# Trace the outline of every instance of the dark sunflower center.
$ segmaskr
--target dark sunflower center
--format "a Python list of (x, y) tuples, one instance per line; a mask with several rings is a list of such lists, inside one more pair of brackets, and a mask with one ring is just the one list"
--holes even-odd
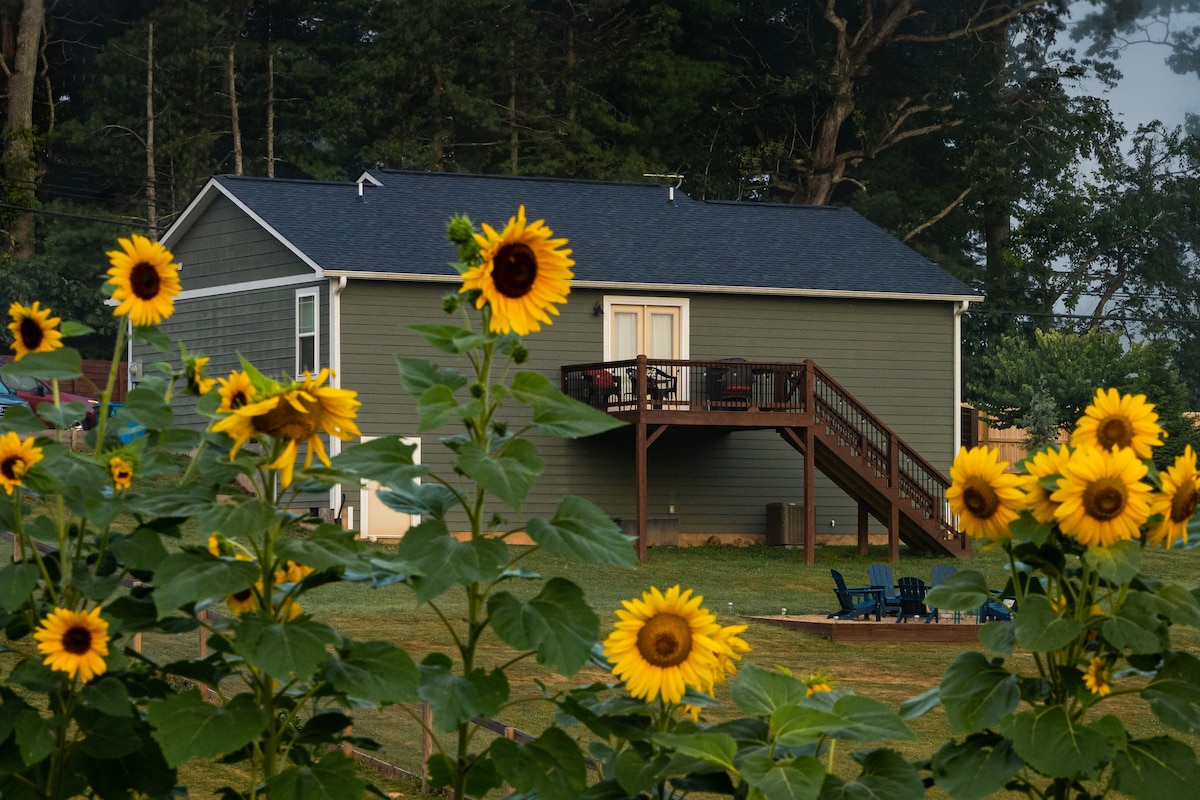
[(1133, 434), (1133, 427), (1127, 419), (1120, 417), (1109, 417), (1101, 422), (1097, 428), (1097, 439), (1100, 446), (1106, 450), (1110, 450), (1115, 446), (1121, 448), (1127, 448), (1132, 446)]
[(982, 478), (974, 477), (967, 480), (962, 493), (962, 500), (964, 505), (971, 514), (978, 518), (988, 519), (997, 511), (1000, 505), (1000, 500), (994, 489)]
[(317, 418), (313, 412), (317, 410), (314, 403), (301, 399), (300, 403), (305, 406), (306, 411), (302, 412), (298, 410), (290, 403), (281, 398), (276, 407), (263, 415), (253, 418), (253, 426), (259, 432), (277, 438), (295, 441), (307, 441), (317, 432)]
[(1198, 500), (1198, 492), (1194, 482), (1189, 482), (1179, 488), (1172, 499), (1170, 513), (1170, 520), (1177, 523), (1186, 521), (1193, 515), (1197, 508)]
[(249, 396), (244, 392), (239, 391), (232, 395), (230, 399), (230, 407), (234, 409), (240, 408), (246, 405), (250, 402)]
[(521, 242), (501, 246), (493, 260), (493, 282), (500, 293), (511, 298), (519, 298), (528, 293), (536, 281), (538, 270), (537, 259), (532, 249)]
[(151, 264), (144, 262), (140, 262), (132, 268), (130, 275), (130, 284), (132, 292), (140, 299), (149, 300), (157, 297), (160, 291), (160, 277), (156, 268)]
[(31, 350), (36, 350), (43, 342), (45, 331), (38, 321), (30, 317), (26, 317), (21, 320), (19, 328), (19, 333), (21, 341), (25, 348)]
[(638, 633), (637, 646), (639, 652), (648, 663), (661, 668), (675, 666), (687, 660), (692, 647), (692, 636), (690, 626), (686, 620), (674, 614), (659, 613), (647, 621)]
[(81, 655), (86, 653), (91, 649), (92, 637), (91, 633), (87, 628), (79, 627), (71, 627), (62, 635), (62, 643), (63, 649), (72, 654), (77, 655)]
[(249, 587), (232, 595), (234, 599), (240, 602), (244, 602), (250, 599), (252, 591)]
[(1084, 493), (1083, 500), (1083, 508), (1089, 516), (1100, 521), (1108, 521), (1120, 516), (1126, 505), (1127, 493), (1127, 487), (1117, 478), (1105, 477), (1090, 483)]
[(10, 480), (18, 480), (26, 473), (26, 465), (23, 459), (17, 456), (11, 456), (0, 461), (0, 473), (6, 478)]

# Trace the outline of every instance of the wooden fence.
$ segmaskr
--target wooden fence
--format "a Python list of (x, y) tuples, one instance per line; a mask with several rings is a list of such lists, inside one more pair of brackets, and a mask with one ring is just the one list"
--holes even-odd
[[(107, 383), (112, 365), (112, 361), (92, 360), (83, 360), (82, 365), (82, 378), (59, 382), (60, 390), (71, 393), (99, 399)], [(126, 396), (128, 383), (128, 363), (118, 362), (118, 374), (111, 401), (122, 402)]]

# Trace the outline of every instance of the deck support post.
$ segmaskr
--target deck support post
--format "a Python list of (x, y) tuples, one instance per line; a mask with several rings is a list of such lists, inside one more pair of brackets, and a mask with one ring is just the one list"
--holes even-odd
[(868, 536), (869, 516), (869, 509), (867, 505), (860, 500), (857, 506), (858, 517), (857, 518), (857, 555), (867, 555), (869, 551), (869, 540)]
[(805, 426), (803, 435), (804, 443), (804, 479), (805, 535), (804, 539), (805, 555), (806, 564), (812, 566), (815, 562), (816, 513), (815, 506), (815, 467), (814, 460), (815, 446), (812, 426)]
[(647, 552), (648, 458), (647, 427), (646, 422), (639, 420), (636, 424), (635, 462), (637, 533), (637, 540), (636, 544), (639, 562), (646, 562)]
[[(893, 500), (888, 503), (889, 511), (889, 562), (899, 562), (899, 550), (900, 512), (899, 505)], [(899, 474), (899, 445), (895, 433), (890, 433), (888, 440), (888, 450), (887, 454), (889, 473), (888, 479), (890, 487), (894, 493), (898, 494), (900, 485)]]

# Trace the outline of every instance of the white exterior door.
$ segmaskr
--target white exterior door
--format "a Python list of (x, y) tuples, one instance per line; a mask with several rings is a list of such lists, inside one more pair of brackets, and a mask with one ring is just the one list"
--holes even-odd
[[(360, 537), (373, 541), (381, 539), (395, 539), (402, 538), (409, 528), (420, 523), (420, 515), (399, 512), (389, 507), (378, 498), (380, 487), (376, 481), (365, 481), (361, 494), (361, 504)], [(420, 438), (405, 438), (404, 443), (418, 445), (413, 454), (414, 463), (420, 463)], [(365, 442), (378, 438), (373, 436), (363, 436), (360, 441)]]

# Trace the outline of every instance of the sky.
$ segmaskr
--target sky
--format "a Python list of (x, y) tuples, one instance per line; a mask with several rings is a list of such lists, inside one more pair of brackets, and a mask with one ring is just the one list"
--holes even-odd
[[(1114, 111), (1131, 133), (1139, 124), (1158, 119), (1171, 125), (1183, 125), (1186, 113), (1200, 114), (1200, 75), (1177, 75), (1164, 62), (1168, 52), (1165, 47), (1151, 44), (1135, 44), (1125, 48), (1117, 64), (1124, 77), (1114, 89), (1107, 89), (1096, 80), (1080, 86), (1084, 93), (1107, 96)], [(1089, 3), (1076, 3), (1070, 8), (1073, 14), (1086, 12)], [(1086, 42), (1080, 42), (1077, 46), (1081, 51), (1086, 48)], [(1193, 19), (1198, 15), (1188, 15)]]

